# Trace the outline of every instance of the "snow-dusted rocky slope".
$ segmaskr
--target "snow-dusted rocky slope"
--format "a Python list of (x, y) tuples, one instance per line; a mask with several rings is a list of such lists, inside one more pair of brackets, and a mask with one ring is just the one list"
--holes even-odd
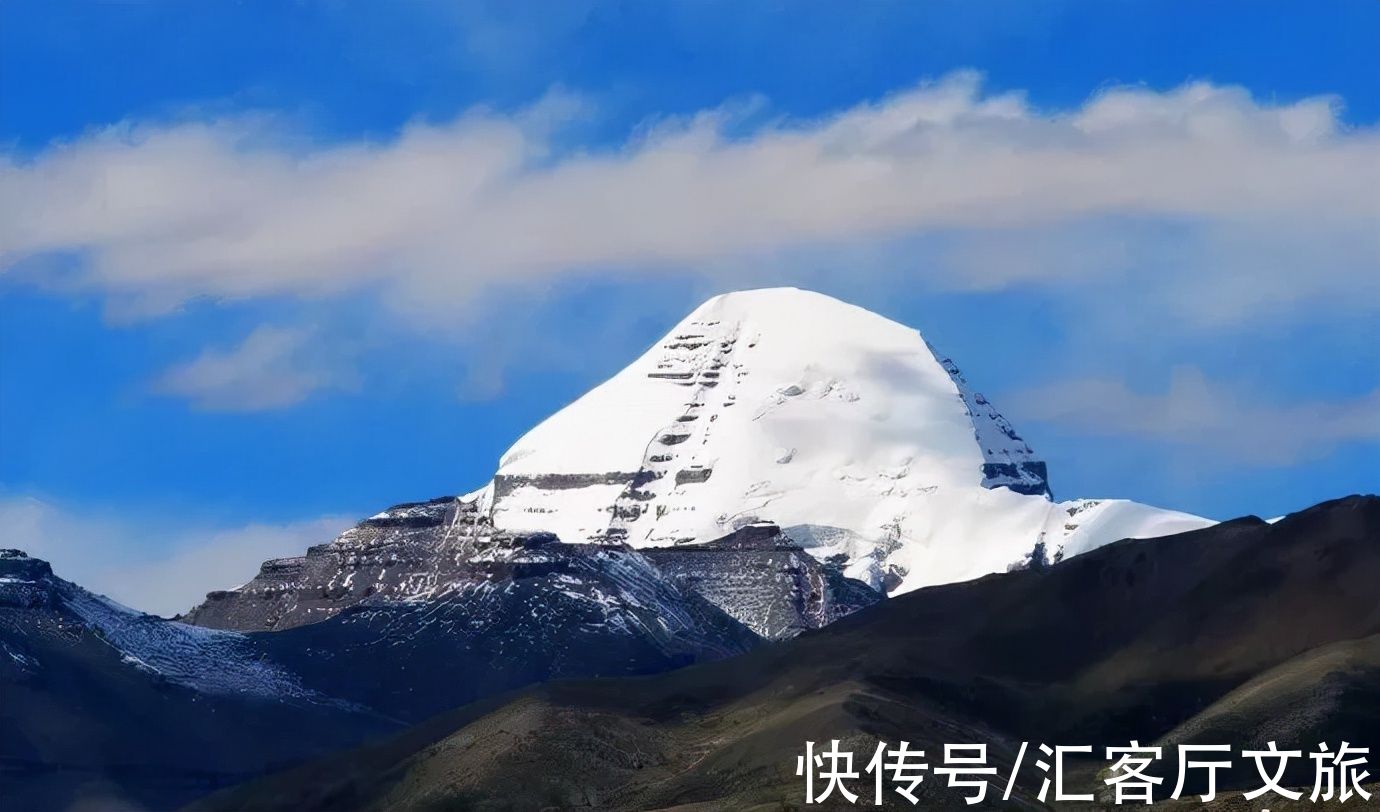
[(48, 564), (17, 551), (0, 549), (0, 810), (175, 809), (207, 791), (396, 730), (399, 723), (306, 687), (298, 674), (273, 658), (262, 638), (192, 626), (135, 612), (55, 576)]
[(9, 665), (22, 673), (41, 673), (44, 667), (43, 658), (27, 650), (32, 639), (49, 638), (75, 645), (81, 641), (106, 645), (123, 667), (144, 673), (156, 679), (213, 695), (256, 696), (274, 700), (312, 700), (318, 698), (312, 691), (303, 688), (296, 676), (263, 660), (261, 652), (242, 634), (199, 627), (140, 613), (55, 576), (47, 562), (29, 557), (19, 550), (0, 550), (0, 654), (8, 655)]
[(707, 541), (754, 522), (773, 521), (818, 558), (847, 555), (846, 573), (896, 594), (926, 585), (969, 579), (1016, 565), (1040, 545), (1050, 558), (1074, 555), (1120, 538), (1158, 536), (1204, 527), (1208, 520), (1120, 500), (1051, 501), (1045, 465), (987, 399), (968, 385), (953, 362), (939, 354), (913, 329), (819, 293), (786, 288), (730, 293), (705, 302), (630, 366), (534, 428), (503, 455), (494, 481), (469, 497), (500, 529), (545, 529), (570, 542), (614, 539), (642, 548)]
[(717, 606), (764, 638), (782, 640), (810, 629), (816, 629), (883, 599), (882, 593), (856, 580), (845, 577), (833, 562), (819, 562), (772, 524), (750, 524), (723, 538), (708, 542), (642, 549), (642, 554), (664, 573)]
[[(226, 593), (198, 609), (195, 625), (138, 613), (55, 576), (47, 563), (14, 550), (0, 550), (0, 723), (7, 717), (10, 686), (30, 686), (37, 694), (62, 702), (86, 702), (85, 694), (52, 675), (81, 660), (79, 683), (98, 694), (129, 683), (151, 691), (178, 689), (175, 695), (190, 701), (227, 699), (237, 706), (250, 701), (267, 715), (331, 714), (348, 727), (381, 719), (419, 719), (493, 693), (552, 679), (652, 673), (744, 652), (761, 642), (754, 632), (623, 544), (562, 544), (549, 534), (497, 534), (473, 534), (423, 558), (437, 588), (420, 593), (407, 578), (409, 545), (393, 535), (379, 545), (354, 547), (345, 565), (323, 544), (305, 568), (358, 577), (360, 590), (323, 588), (319, 580), (257, 581), (255, 588)], [(423, 504), (399, 510), (391, 519), (421, 524), (434, 505)], [(387, 583), (390, 592), (370, 601), (379, 582)], [(404, 574), (397, 580), (383, 574), (390, 567)], [(238, 625), (241, 631), (207, 627)]]
[[(495, 529), (473, 501), (451, 497), (395, 506), (365, 520), (330, 543), (311, 547), (304, 556), (267, 561), (253, 580), (233, 590), (214, 592), (185, 616), (188, 622), (217, 629), (278, 632), (319, 624), (356, 608), (372, 618), (385, 611), (412, 621), (387, 623), (394, 638), (456, 625), (462, 613), (461, 632), (448, 631), (453, 643), (465, 636), (476, 650), (506, 639), (508, 648), (535, 662), (555, 657), (558, 649), (591, 652), (593, 638), (641, 639), (655, 655), (616, 658), (643, 671), (689, 658), (702, 659), (736, 653), (756, 641), (739, 623), (768, 638), (786, 637), (824, 623), (880, 598), (872, 589), (818, 562), (772, 530), (756, 544), (745, 544), (737, 533), (688, 563), (678, 549), (638, 552), (618, 541), (564, 545), (547, 532), (515, 533)], [(336, 626), (343, 634), (359, 624), (360, 613)], [(520, 626), (539, 615), (543, 620), (524, 637)], [(551, 622), (552, 613), (568, 622)]]

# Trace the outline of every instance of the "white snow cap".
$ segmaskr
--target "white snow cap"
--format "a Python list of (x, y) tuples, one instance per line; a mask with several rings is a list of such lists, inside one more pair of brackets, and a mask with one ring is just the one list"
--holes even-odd
[(496, 479), (482, 493), (499, 528), (553, 530), (566, 542), (619, 537), (638, 547), (710, 540), (752, 521), (775, 521), (819, 557), (846, 555), (848, 573), (895, 592), (980, 576), (1019, 561), (1043, 541), (1048, 555), (1073, 554), (1123, 537), (1161, 535), (1209, 525), (1207, 520), (1120, 501), (1051, 503), (1043, 464), (1003, 417), (911, 328), (822, 294), (787, 287), (724, 294), (706, 301), (631, 365), (530, 431), (503, 456)]

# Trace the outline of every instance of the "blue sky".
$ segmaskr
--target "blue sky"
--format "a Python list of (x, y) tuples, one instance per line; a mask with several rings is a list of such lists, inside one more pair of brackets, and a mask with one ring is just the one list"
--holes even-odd
[(1373, 3), (1020, 3), (80, 3), (12, 1), (0, 8), (0, 504), (19, 540), (120, 597), (155, 579), (193, 581), (326, 538), (330, 528), (394, 502), (474, 489), (523, 430), (627, 363), (708, 294), (734, 288), (790, 283), (830, 292), (915, 326), (962, 366), (1048, 460), (1057, 496), (1121, 496), (1216, 517), (1278, 513), (1380, 484), (1380, 126), (1380, 5)]

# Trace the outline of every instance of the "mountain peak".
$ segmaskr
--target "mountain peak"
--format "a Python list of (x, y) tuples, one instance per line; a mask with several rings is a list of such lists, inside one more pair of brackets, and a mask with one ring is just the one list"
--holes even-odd
[(29, 556), (26, 552), (16, 549), (0, 549), (0, 578), (4, 578), (7, 582), (20, 579), (37, 580), (51, 574), (51, 567), (46, 561)]
[[(941, 485), (1004, 487), (1027, 494), (1048, 494), (1044, 464), (984, 397), (971, 389), (951, 360), (937, 354), (916, 330), (832, 297), (792, 287), (722, 293), (698, 307), (637, 361), (530, 432), (503, 457), (499, 474), (507, 487), (534, 475), (562, 474), (593, 487), (595, 473), (631, 473), (644, 480), (630, 504), (615, 513), (612, 527), (634, 542), (664, 542), (723, 535), (755, 511), (748, 509), (723, 518), (686, 505), (719, 490), (758, 496), (749, 503), (800, 496), (801, 509), (816, 501), (818, 487), (826, 486), (846, 497), (850, 490), (870, 505), (881, 489), (891, 494)], [(538, 513), (562, 538), (598, 536), (610, 529), (607, 514), (554, 518), (561, 505), (512, 505), (517, 510)], [(652, 505), (646, 494), (664, 497)]]
[(789, 286), (754, 288), (726, 292), (712, 296), (691, 312), (687, 319), (696, 317), (706, 310), (713, 308), (746, 308), (760, 311), (764, 309), (785, 309), (799, 311), (810, 309), (817, 311), (831, 309), (848, 309), (871, 313), (866, 309), (820, 292)]
[[(1101, 511), (1097, 504), (1052, 505), (1045, 464), (987, 399), (971, 387), (950, 359), (940, 354), (914, 329), (832, 297), (792, 287), (723, 293), (701, 304), (631, 365), (531, 430), (503, 456), (495, 479), (475, 497), (499, 528), (551, 530), (565, 541), (624, 540), (637, 547), (712, 540), (753, 521), (773, 521), (818, 544), (812, 553), (848, 556), (851, 574), (876, 585), (913, 586), (977, 576), (1006, 566), (1042, 541), (1057, 549), (1080, 525), (1073, 512), (1089, 519)], [(1108, 524), (1138, 535), (1142, 525)], [(1159, 513), (1131, 510), (1143, 520)], [(893, 555), (904, 546), (914, 555)]]

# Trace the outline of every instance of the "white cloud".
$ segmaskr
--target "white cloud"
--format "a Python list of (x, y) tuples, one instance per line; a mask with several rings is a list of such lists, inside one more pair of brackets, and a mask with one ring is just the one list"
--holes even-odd
[[(280, 524), (252, 524), (235, 527), (190, 527), (174, 525), (163, 519), (138, 520), (107, 515), (94, 515), (30, 496), (4, 496), (0, 498), (0, 526), (7, 528), (3, 546), (21, 549), (52, 564), (57, 575), (137, 609), (167, 616), (182, 612), (200, 602), (208, 591), (231, 588), (251, 579), (265, 559), (302, 554), (310, 545), (328, 542), (354, 522), (344, 516), (327, 516)], [(150, 539), (162, 539), (160, 545), (150, 545)]]
[(1261, 398), (1209, 380), (1196, 367), (1177, 368), (1166, 391), (1154, 394), (1132, 390), (1118, 380), (1078, 379), (1036, 388), (1002, 398), (1020, 420), (1061, 424), (1090, 435), (1138, 436), (1201, 450), (1226, 452), (1232, 464), (1286, 465), (1327, 456), (1340, 445), (1352, 442), (1380, 442), (1380, 390), (1349, 399), (1272, 404)]
[[(389, 141), (308, 146), (263, 118), (166, 125), (125, 124), (0, 165), (0, 258), (13, 265), (58, 251), (84, 256), (84, 281), (120, 300), (160, 308), (192, 296), (320, 295), (365, 288), (381, 290), (394, 306), (444, 319), (456, 304), (486, 287), (592, 268), (655, 272), (803, 248), (857, 244), (947, 230), (963, 233), (979, 248), (991, 233), (1007, 236), (1118, 218), (1190, 223), (1200, 228), (1192, 269), (1164, 268), (1159, 298), (1204, 319), (1241, 317), (1242, 307), (1216, 303), (1219, 294), (1287, 310), (1298, 299), (1347, 292), (1347, 306), (1380, 307), (1373, 269), (1380, 260), (1380, 131), (1340, 125), (1333, 98), (1312, 98), (1284, 105), (1258, 101), (1239, 88), (1194, 83), (1166, 93), (1125, 87), (1102, 92), (1074, 111), (1036, 111), (1017, 94), (983, 95), (976, 75), (962, 73), (820, 119), (776, 121), (741, 135), (729, 107), (642, 128), (618, 149), (553, 153), (552, 127), (572, 110), (567, 99), (511, 115), (475, 110), (447, 124), (414, 124)], [(951, 269), (930, 268), (940, 284), (995, 286), (1021, 281), (1073, 285), (1092, 273), (1076, 242), (1041, 238), (1035, 259), (1015, 267), (966, 249)], [(1185, 277), (1203, 285), (1204, 296), (1175, 295)], [(1025, 242), (1017, 240), (992, 256), (1020, 255)], [(1117, 256), (1115, 232), (1096, 249)]]
[(293, 406), (320, 390), (350, 388), (358, 384), (355, 372), (325, 357), (314, 346), (312, 333), (304, 330), (261, 326), (253, 331), (238, 345), (229, 349), (207, 349), (194, 359), (166, 370), (151, 386), (153, 393), (187, 398), (199, 409), (211, 411), (259, 411)]

